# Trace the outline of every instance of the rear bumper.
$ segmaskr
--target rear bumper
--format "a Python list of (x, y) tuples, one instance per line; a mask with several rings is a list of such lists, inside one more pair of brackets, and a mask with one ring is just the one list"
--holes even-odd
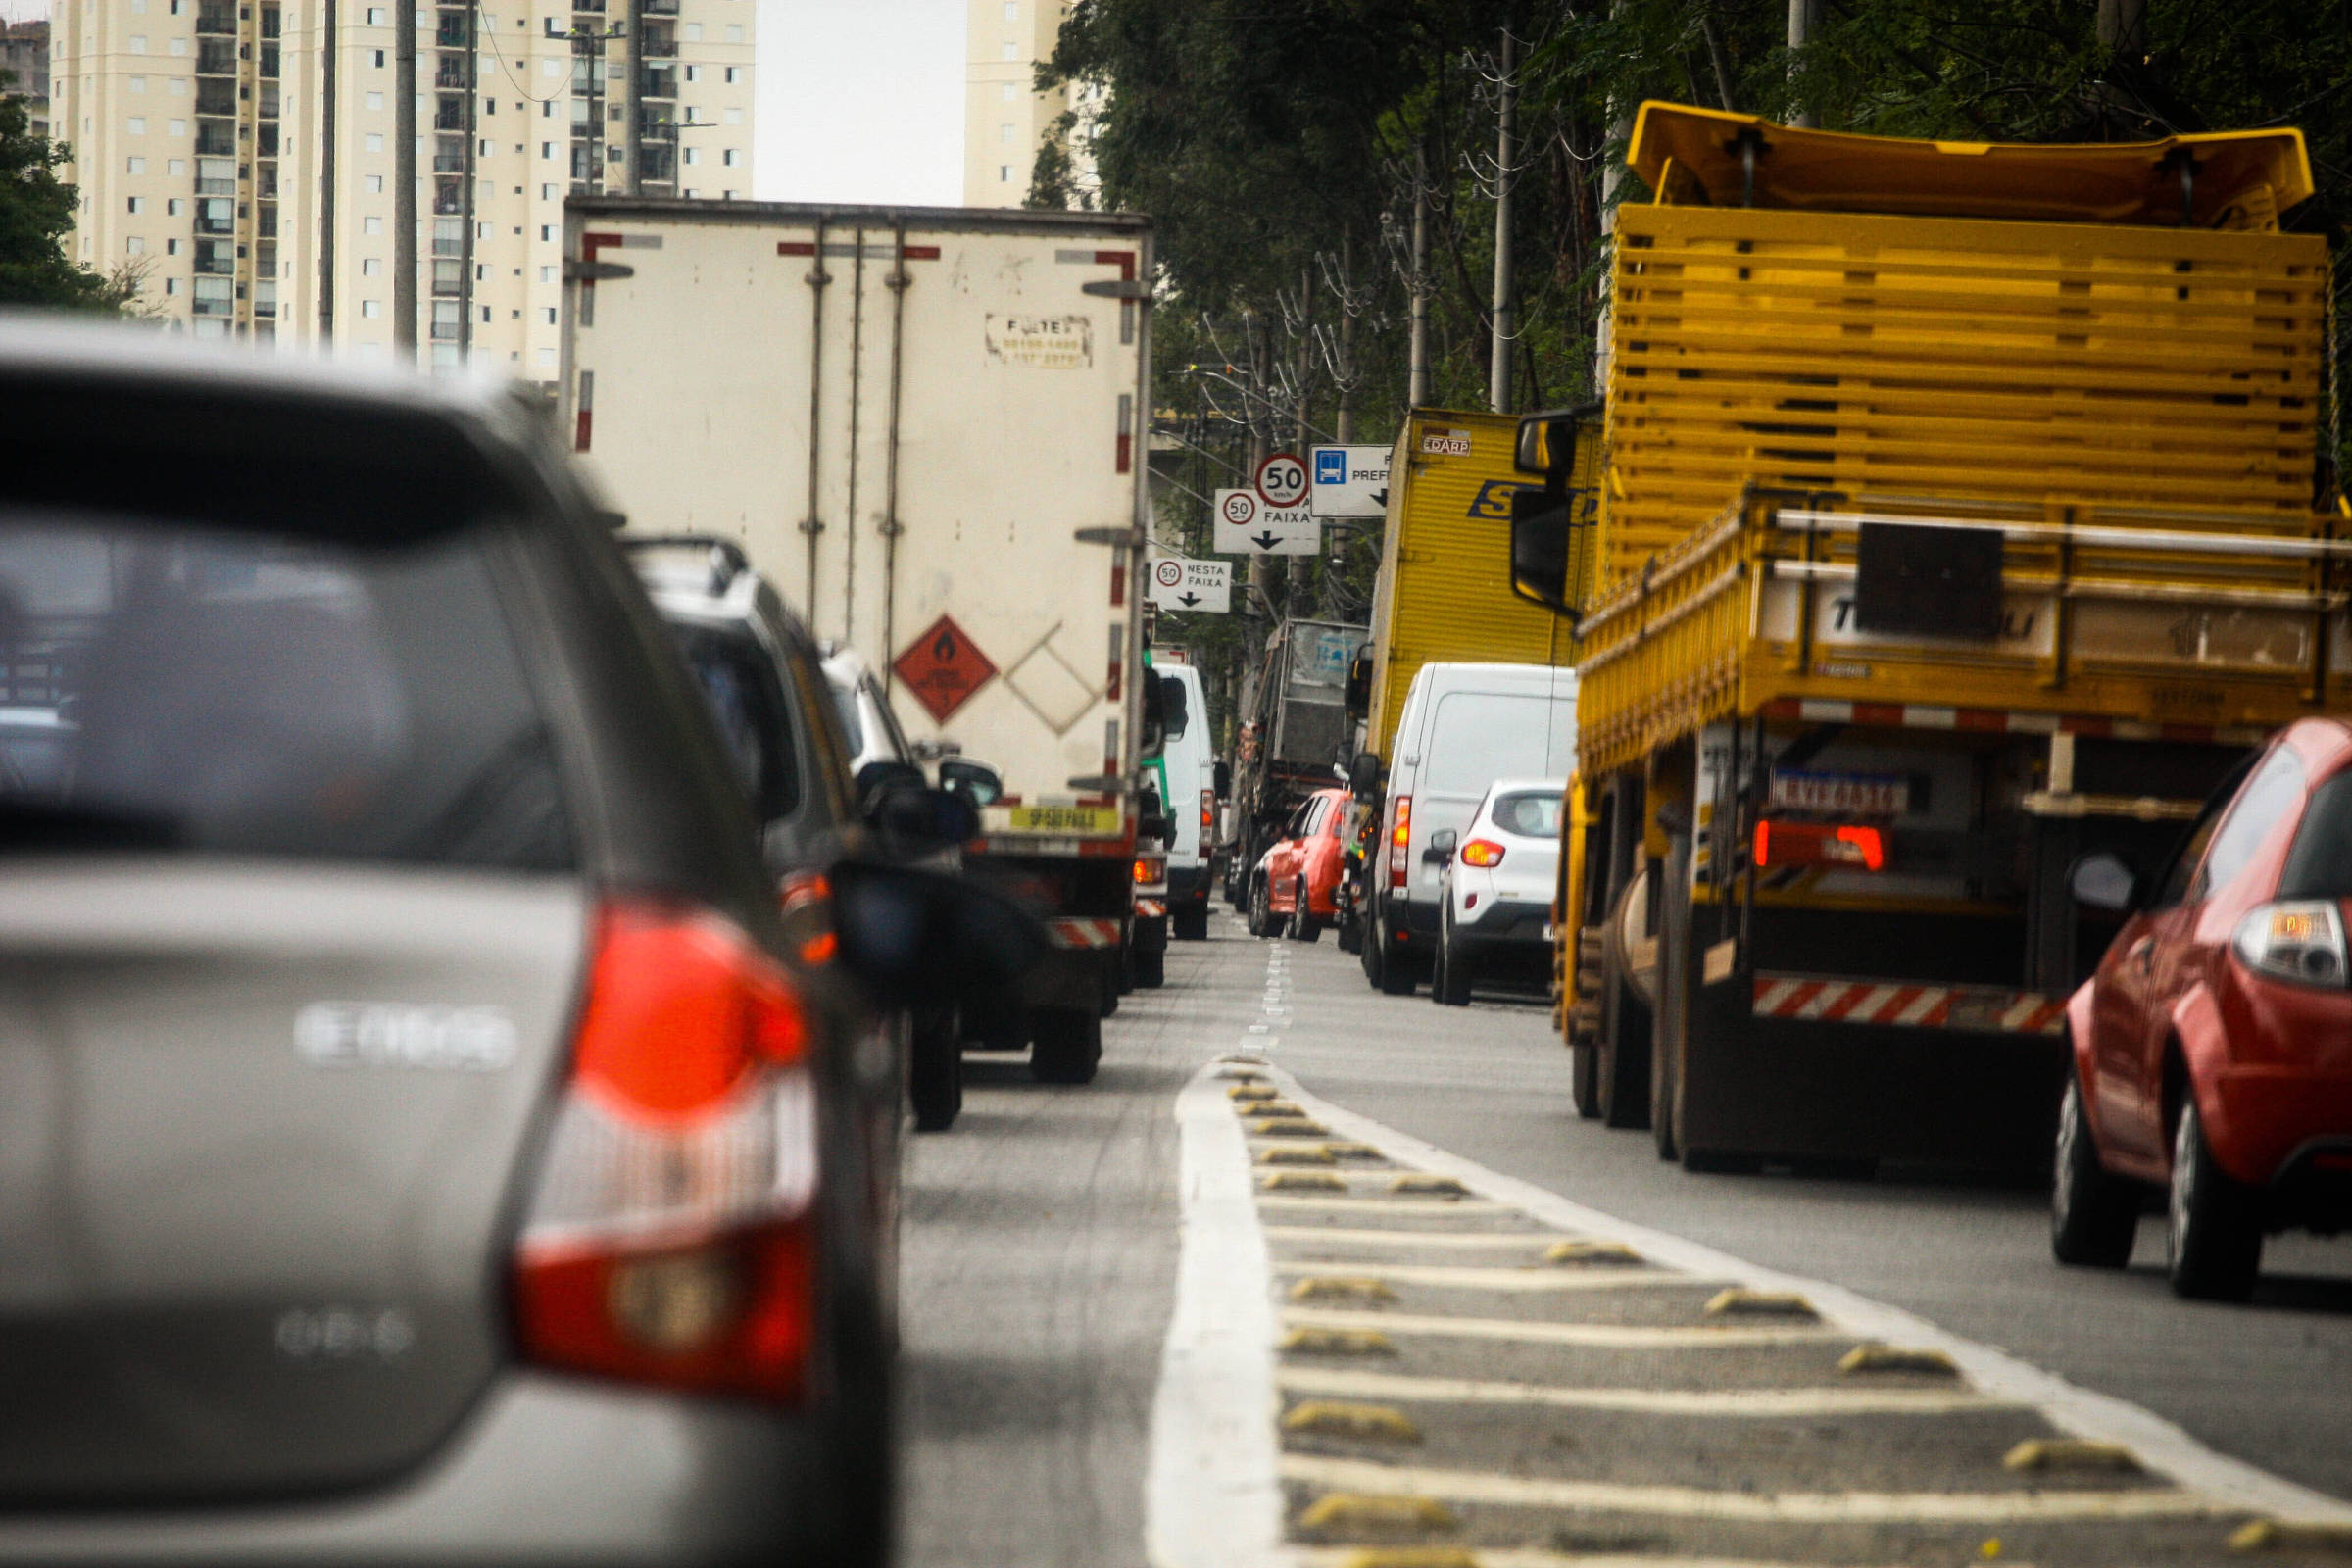
[(1535, 952), (1548, 949), (1549, 941), (1545, 934), (1551, 916), (1548, 904), (1512, 900), (1486, 901), (1466, 924), (1457, 914), (1452, 927), (1452, 940), (1458, 950), (1476, 955)]
[(1192, 905), (1205, 906), (1209, 900), (1213, 878), (1208, 864), (1193, 866), (1170, 866), (1167, 875), (1167, 901), (1171, 906)]
[(526, 1372), (505, 1374), (441, 1450), (417, 1470), (390, 1485), (339, 1498), (260, 1506), (93, 1514), (0, 1514), (0, 1562), (486, 1564), (733, 1563), (757, 1555), (790, 1562), (825, 1493), (819, 1444), (809, 1422), (715, 1401), (696, 1401)]
[(2311, 1165), (2322, 1151), (2331, 1154), (2352, 1153), (2352, 1075), (2313, 1073), (2307, 1069), (2243, 1065), (2225, 1068), (2210, 1078), (2200, 1099), (2209, 1142), (2222, 1167), (2242, 1181), (2268, 1185), (2287, 1174), (2291, 1164)]

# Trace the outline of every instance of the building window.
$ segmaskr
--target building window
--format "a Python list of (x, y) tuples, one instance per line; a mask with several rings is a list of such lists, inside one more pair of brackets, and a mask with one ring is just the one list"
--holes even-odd
[(140, 215), (144, 210), (144, 197), (132, 196), (127, 198), (127, 212), (132, 215)]
[(744, 43), (744, 29), (742, 25), (730, 24), (725, 26), (725, 41), (735, 44)]
[(701, 148), (689, 147), (683, 150), (682, 159), (683, 163), (689, 166), (699, 165)]
[(167, 171), (169, 175), (176, 177), (185, 175), (188, 171), (187, 161), (179, 158), (174, 158), (167, 160)]
[(1000, 166), (1000, 182), (1009, 182), (1011, 177), (1011, 166)]
[(187, 122), (182, 119), (170, 119), (168, 122), (168, 134), (174, 137), (185, 137), (188, 133)]
[(685, 67), (685, 80), (690, 83), (700, 82), (702, 67), (690, 64)]
[(741, 81), (744, 68), (729, 66), (724, 69), (724, 81), (728, 84), (736, 84)]
[(491, 307), (484, 306), (480, 308), (480, 318), (483, 324), (489, 324), (493, 318), (493, 312)]
[(740, 149), (728, 148), (722, 152), (722, 164), (726, 167), (740, 167), (742, 162)]
[(383, 153), (385, 145), (384, 136), (380, 133), (368, 133), (364, 139), (365, 150), (369, 153)]
[(1017, 86), (1013, 83), (1007, 82), (1001, 85), (1001, 100), (1006, 102), (1012, 102), (1017, 100)]
[(542, 160), (552, 160), (554, 156), (553, 149), (554, 143), (550, 141), (543, 141), (541, 154)]
[(174, 56), (185, 56), (187, 52), (187, 40), (183, 38), (173, 38), (169, 41), (169, 52)]
[[(542, 61), (542, 76), (553, 79), (564, 76), (567, 71), (566, 62), (551, 58)], [(555, 19), (549, 19), (552, 25)]]
[(372, 66), (376, 69), (383, 69), (386, 65), (386, 51), (380, 49), (372, 50)]
[(540, 187), (540, 200), (551, 201), (558, 199), (559, 190), (558, 186), (552, 183), (543, 183)]
[(367, 318), (376, 318), (382, 317), (381, 301), (369, 299), (362, 302), (362, 316)]
[(371, 90), (365, 94), (366, 109), (372, 111), (381, 111), (385, 106), (384, 93)]
[(1000, 129), (1000, 142), (1010, 144), (1015, 138), (1015, 125), (1011, 122), (1002, 122)]
[(551, 266), (541, 266), (538, 270), (540, 282), (547, 283), (556, 281), (555, 269)]
[(542, 346), (536, 350), (538, 365), (543, 368), (550, 368), (556, 366), (556, 350), (552, 347)]
[(389, 11), (385, 8), (369, 7), (367, 11), (367, 24), (370, 26), (382, 26), (389, 25)]
[(382, 194), (384, 187), (384, 176), (379, 174), (369, 174), (365, 176), (365, 189), (368, 194)]
[(698, 23), (690, 23), (685, 24), (683, 30), (686, 41), (699, 42), (703, 40), (703, 31), (702, 24)]
[(557, 324), (558, 317), (558, 310), (553, 307), (542, 308), (544, 323), (552, 326)]
[(480, 138), (477, 147), (477, 156), (486, 158), (494, 154), (495, 144), (490, 138)]
[(130, 10), (133, 15), (145, 15), (147, 10), (147, 0), (131, 0)]
[(1004, 20), (1010, 22), (1018, 20), (1018, 8), (1016, 0), (1004, 0)]
[(165, 281), (165, 291), (168, 296), (177, 296), (181, 291), (181, 280), (176, 277), (168, 277)]
[(542, 242), (551, 242), (554, 238), (554, 232), (553, 225), (542, 224), (540, 228), (540, 238)]
[(383, 220), (377, 216), (368, 216), (363, 219), (363, 232), (369, 235), (375, 235), (383, 233)]
[(175, 238), (166, 240), (166, 256), (174, 258), (180, 254), (181, 241)]
[(126, 172), (134, 175), (143, 174), (146, 171), (146, 161), (144, 157), (138, 156), (132, 156), (126, 159)]
[(129, 91), (136, 94), (144, 94), (147, 89), (147, 78), (143, 75), (132, 75), (127, 78)]
[(127, 119), (128, 133), (134, 135), (142, 135), (146, 133), (146, 122), (144, 118), (134, 116)]
[(177, 217), (182, 215), (184, 204), (180, 198), (167, 198), (167, 217)]
[(144, 254), (145, 247), (143, 238), (138, 236), (129, 236), (125, 242), (125, 254), (133, 256)]
[(744, 123), (744, 112), (738, 108), (727, 108), (722, 111), (722, 120), (725, 124), (732, 125), (740, 125)]
[(1008, 41), (1002, 45), (1002, 58), (1005, 61), (1017, 61), (1019, 57), (1016, 43)]
[(143, 35), (132, 35), (128, 40), (129, 52), (134, 55), (144, 55), (147, 51), (147, 38)]
[(383, 264), (381, 258), (368, 258), (363, 260), (362, 267), (363, 276), (369, 277), (381, 276), (383, 269)]
[(728, 201), (736, 200), (738, 196), (738, 192), (733, 189), (728, 189), (722, 192), (722, 199)]

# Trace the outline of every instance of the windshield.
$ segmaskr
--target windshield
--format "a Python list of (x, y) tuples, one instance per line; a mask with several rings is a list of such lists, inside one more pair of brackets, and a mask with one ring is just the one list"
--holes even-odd
[(1560, 835), (1561, 796), (1555, 792), (1527, 791), (1510, 793), (1497, 797), (1491, 814), (1496, 825), (1503, 830), (1522, 837), (1555, 839)]
[(550, 748), (472, 531), (365, 549), (317, 541), (48, 512), (0, 512), (0, 843), (13, 850), (110, 847), (546, 868), (568, 866), (572, 854)]

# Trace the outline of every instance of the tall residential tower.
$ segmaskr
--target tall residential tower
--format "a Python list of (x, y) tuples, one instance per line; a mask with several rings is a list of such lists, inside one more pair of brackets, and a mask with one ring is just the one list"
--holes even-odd
[(1071, 102), (1066, 88), (1041, 94), (1034, 90), (1036, 66), (1051, 56), (1070, 0), (967, 0), (967, 47), (964, 205), (979, 207), (1019, 207), (1028, 196), (1037, 152)]

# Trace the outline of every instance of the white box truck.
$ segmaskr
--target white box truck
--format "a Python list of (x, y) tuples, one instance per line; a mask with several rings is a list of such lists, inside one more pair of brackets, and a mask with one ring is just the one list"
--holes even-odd
[(1145, 439), (1152, 238), (1148, 219), (1117, 215), (575, 197), (566, 205), (562, 410), (577, 451), (635, 531), (734, 536), (819, 638), (857, 649), (884, 678), (896, 713), (917, 742), (950, 740), (1003, 771), (1004, 798), (988, 807), (966, 868), (1013, 889), (1046, 917), (1058, 953), (1031, 982), (1022, 1018), (989, 1025), (992, 1044), (1033, 1041), (1036, 1071), (1055, 1081), (1085, 1081), (1100, 1057), (1100, 1016), (1115, 1005), (1135, 858)]

